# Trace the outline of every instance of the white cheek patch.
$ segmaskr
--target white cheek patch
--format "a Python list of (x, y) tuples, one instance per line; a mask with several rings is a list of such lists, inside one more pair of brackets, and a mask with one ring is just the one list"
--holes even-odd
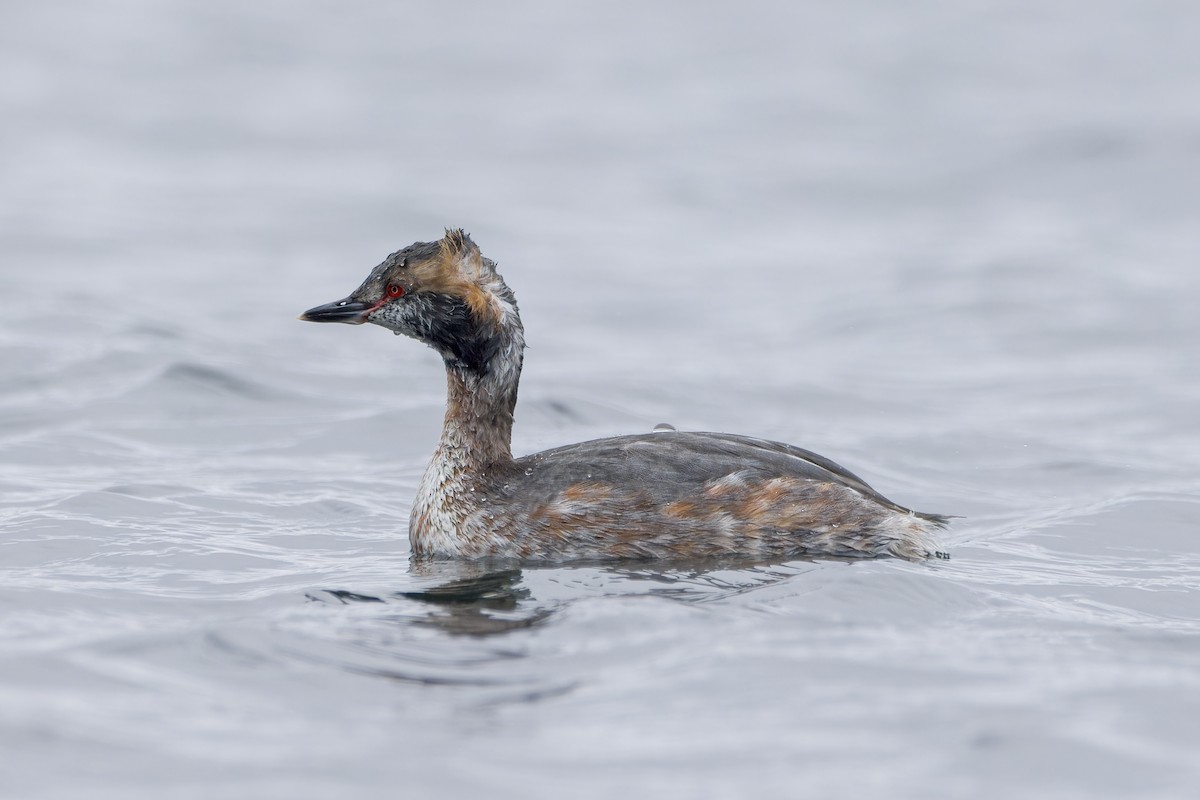
[(415, 336), (414, 330), (405, 318), (406, 314), (402, 310), (399, 304), (392, 302), (383, 302), (367, 315), (367, 321), (392, 331), (397, 335), (404, 335)]

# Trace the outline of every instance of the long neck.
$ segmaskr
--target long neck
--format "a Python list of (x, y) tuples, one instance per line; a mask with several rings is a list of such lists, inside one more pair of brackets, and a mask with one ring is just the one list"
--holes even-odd
[(410, 518), (410, 540), (415, 554), (458, 554), (467, 547), (469, 536), (465, 531), (466, 522), (483, 501), (490, 484), (512, 468), (511, 435), (524, 349), (523, 330), (511, 292), (499, 282), (500, 294), (505, 311), (495, 325), (462, 324), (467, 318), (459, 311), (445, 316), (456, 324), (439, 328), (430, 342), (442, 355), (446, 365), (448, 393), (446, 414), (440, 441), (422, 479)]
[(479, 472), (494, 466), (505, 466), (512, 462), (511, 437), (522, 359), (523, 342), (519, 338), (498, 349), (483, 371), (475, 371), (447, 361), (447, 408), (442, 432), (435, 458), (455, 467), (454, 472)]

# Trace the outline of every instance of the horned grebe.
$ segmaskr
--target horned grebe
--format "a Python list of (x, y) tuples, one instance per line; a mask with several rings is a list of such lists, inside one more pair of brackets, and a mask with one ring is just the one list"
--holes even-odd
[(417, 242), (389, 255), (348, 298), (308, 310), (299, 318), (313, 322), (373, 323), (428, 344), (444, 358), (448, 381), (448, 405), (440, 441), (422, 480), (410, 517), (409, 532), (413, 557), (458, 558), (513, 558), (525, 561), (662, 558), (691, 559), (724, 556), (775, 558), (794, 556), (872, 557), (890, 555), (912, 560), (942, 556), (934, 534), (949, 518), (910, 510), (883, 497), (855, 475), (820, 455), (786, 444), (729, 434), (665, 431), (588, 441), (513, 459), (510, 440), (524, 349), (523, 329), (514, 295), (491, 262), (462, 230), (449, 230), (439, 242)]

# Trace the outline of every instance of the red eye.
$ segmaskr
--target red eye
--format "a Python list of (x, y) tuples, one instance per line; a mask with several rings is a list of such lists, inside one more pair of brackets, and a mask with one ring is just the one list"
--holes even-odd
[(387, 296), (391, 298), (397, 298), (403, 296), (404, 292), (403, 286), (394, 283), (388, 285), (386, 291)]

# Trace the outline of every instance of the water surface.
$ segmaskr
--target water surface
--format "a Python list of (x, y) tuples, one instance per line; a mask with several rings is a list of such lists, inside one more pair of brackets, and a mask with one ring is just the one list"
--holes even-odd
[[(1200, 115), (1196, 8), (1184, 2), (828, 4), (618, 2), (592, 7), (465, 3), (422, 6), (130, 1), (7, 6), (0, 29), (0, 238), (0, 370), (0, 795), (13, 798), (491, 796), (1188, 798), (1200, 793), (1200, 371), (1198, 367)], [(298, 324), (298, 311), (346, 295), (388, 251), (465, 226), (517, 291), (530, 343), (513, 448), (521, 452), (668, 423), (792, 441), (840, 461), (902, 504), (961, 516), (947, 538), (952, 561), (571, 567), (485, 573), (465, 565), (410, 569), (405, 535), (410, 500), (441, 423), (444, 380), (433, 352), (379, 330)]]

